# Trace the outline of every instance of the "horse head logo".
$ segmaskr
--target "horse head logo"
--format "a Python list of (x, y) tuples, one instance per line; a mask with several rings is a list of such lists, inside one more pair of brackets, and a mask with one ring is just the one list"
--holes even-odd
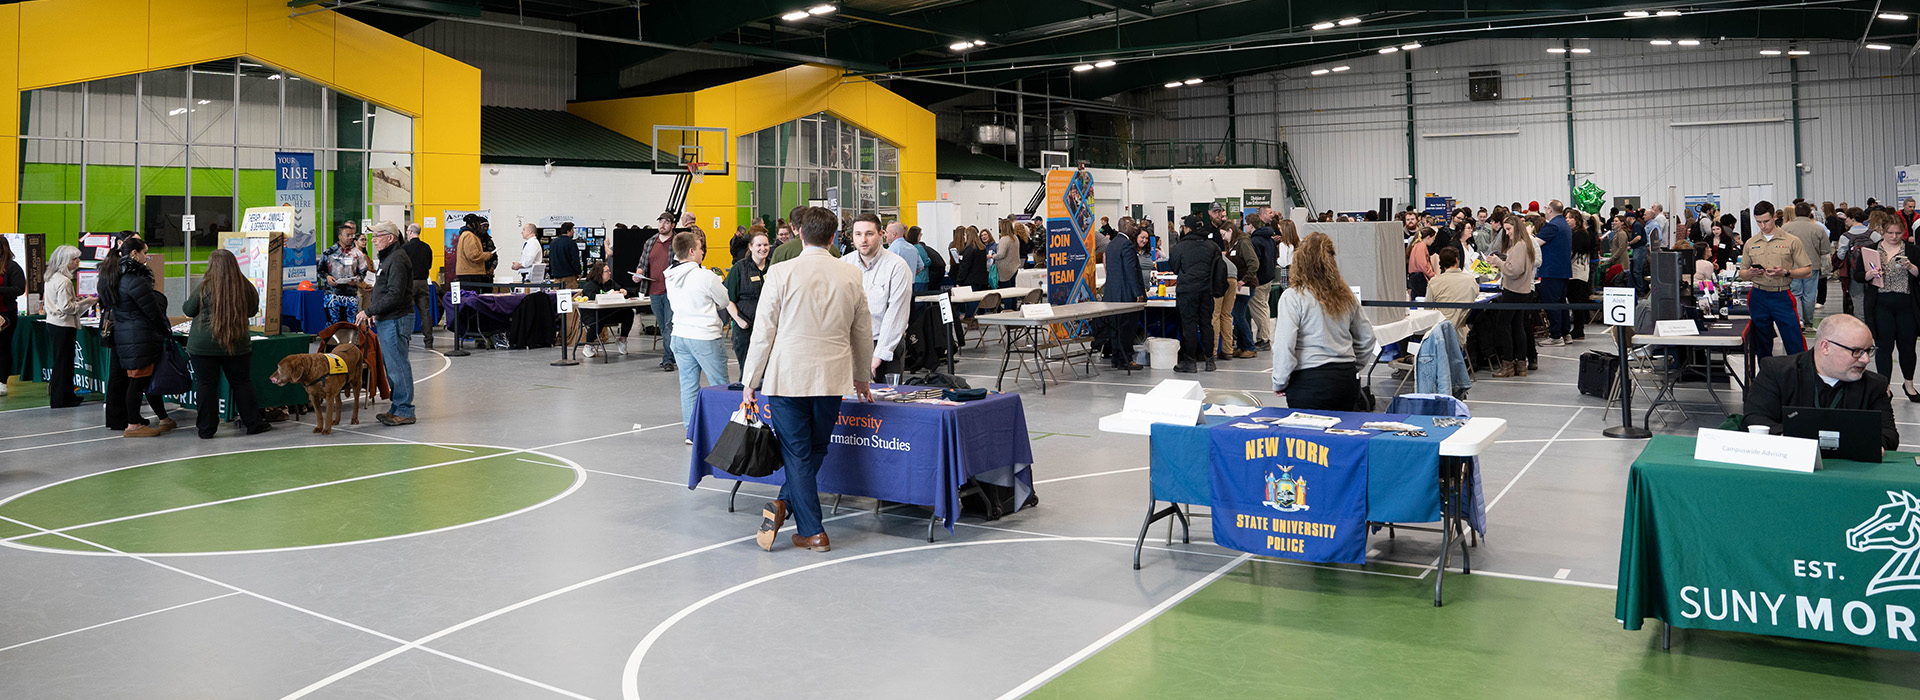
[(1876, 574), (1866, 589), (1867, 595), (1900, 590), (1920, 590), (1920, 540), (1920, 499), (1907, 492), (1888, 491), (1889, 502), (1878, 507), (1872, 517), (1850, 529), (1846, 536), (1846, 544), (1852, 551), (1891, 550), (1895, 553)]

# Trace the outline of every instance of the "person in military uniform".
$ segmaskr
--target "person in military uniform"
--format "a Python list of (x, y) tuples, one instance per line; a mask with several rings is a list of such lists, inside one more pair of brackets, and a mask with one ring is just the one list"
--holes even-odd
[(1745, 243), (1739, 266), (1740, 279), (1755, 283), (1748, 300), (1751, 317), (1751, 341), (1757, 356), (1764, 357), (1771, 355), (1776, 328), (1787, 354), (1804, 353), (1806, 345), (1791, 288), (1791, 280), (1807, 278), (1813, 274), (1813, 264), (1809, 253), (1798, 239), (1777, 227), (1778, 220), (1773, 204), (1762, 200), (1752, 208), (1753, 221), (1759, 226), (1759, 232)]

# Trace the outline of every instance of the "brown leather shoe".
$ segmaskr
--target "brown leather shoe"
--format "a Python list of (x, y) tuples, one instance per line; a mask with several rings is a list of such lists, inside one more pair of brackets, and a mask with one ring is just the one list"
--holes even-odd
[(170, 418), (161, 420), (153, 427), (158, 429), (161, 433), (170, 432), (178, 427), (176, 422)]
[(811, 537), (802, 537), (797, 534), (791, 535), (791, 541), (795, 547), (809, 549), (816, 552), (828, 552), (830, 548), (828, 537), (824, 532)]
[(1528, 373), (1528, 363), (1524, 360), (1515, 360), (1514, 365), (1513, 376), (1518, 377), (1525, 377)]
[(1258, 353), (1252, 350), (1240, 350), (1233, 356), (1241, 359), (1254, 358), (1258, 356)]
[(756, 535), (756, 541), (759, 547), (766, 551), (771, 551), (778, 531), (783, 525), (789, 513), (787, 505), (783, 500), (771, 500), (763, 508), (763, 521)]
[(123, 436), (129, 438), (133, 438), (156, 437), (161, 435), (165, 432), (154, 427), (143, 425), (132, 425), (123, 431)]

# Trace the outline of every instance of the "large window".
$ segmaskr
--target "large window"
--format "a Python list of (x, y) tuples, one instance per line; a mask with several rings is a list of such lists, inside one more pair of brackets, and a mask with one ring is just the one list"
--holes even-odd
[(791, 122), (739, 137), (736, 154), (736, 172), (739, 190), (739, 221), (743, 226), (756, 217), (782, 219), (795, 206), (819, 203), (838, 208), (843, 218), (865, 213), (877, 214), (884, 220), (899, 219), (898, 148), (823, 111)]
[[(81, 232), (139, 231), (168, 261), (168, 277), (196, 279), (220, 232), (233, 230), (246, 208), (276, 205), (275, 152), (311, 153), (314, 161), (315, 230), (323, 247), (331, 245), (336, 222), (386, 219), (404, 225), (410, 219), (412, 118), (329, 89), (310, 80), (246, 58), (240, 58), (24, 92), (21, 97), (20, 231), (49, 234), (49, 247), (74, 243)], [(181, 216), (195, 214), (197, 224), (190, 238), (183, 232)]]

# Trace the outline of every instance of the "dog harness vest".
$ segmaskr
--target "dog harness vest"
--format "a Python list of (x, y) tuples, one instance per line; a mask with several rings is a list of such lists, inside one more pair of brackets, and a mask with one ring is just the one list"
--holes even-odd
[(348, 373), (348, 369), (346, 364), (342, 358), (334, 354), (329, 353), (324, 355), (328, 364), (328, 375), (340, 375)]

